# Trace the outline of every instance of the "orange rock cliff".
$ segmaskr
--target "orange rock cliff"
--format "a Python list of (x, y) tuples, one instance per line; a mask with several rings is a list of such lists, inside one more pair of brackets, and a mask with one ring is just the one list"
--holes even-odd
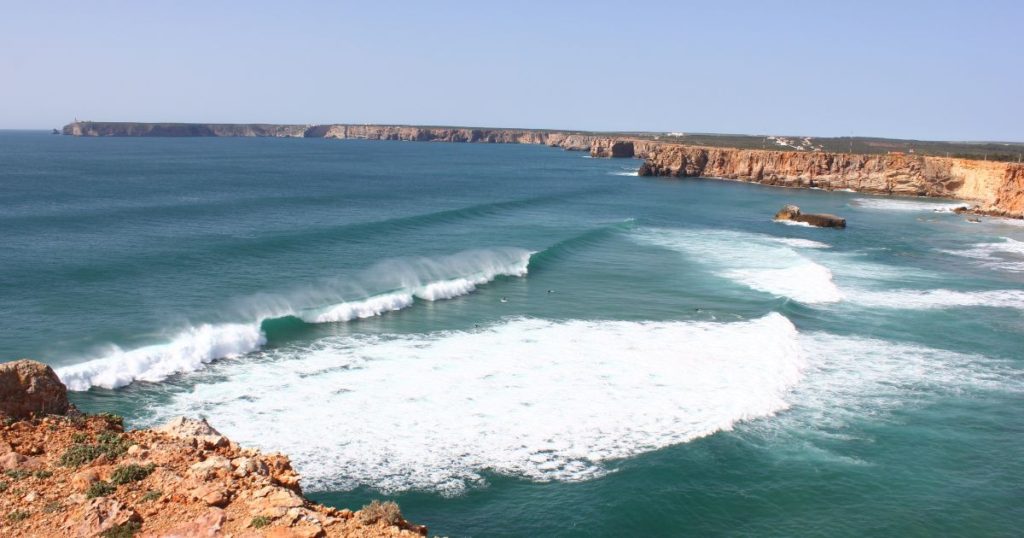
[(744, 181), (776, 186), (852, 190), (871, 193), (955, 198), (975, 202), (980, 213), (1024, 219), (1024, 165), (1017, 163), (902, 154), (862, 154), (816, 151), (785, 151), (693, 146), (647, 138), (549, 130), (332, 124), (328, 125), (209, 124), (88, 122), (76, 122), (63, 127), (63, 134), (78, 136), (258, 136), (487, 143), (541, 144), (570, 150), (589, 151), (593, 157), (634, 158), (644, 159), (638, 174), (644, 176), (703, 177)]

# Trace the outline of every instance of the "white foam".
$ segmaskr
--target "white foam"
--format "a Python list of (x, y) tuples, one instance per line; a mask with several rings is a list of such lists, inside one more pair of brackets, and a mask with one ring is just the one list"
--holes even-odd
[(319, 311), (304, 313), (299, 316), (304, 321), (311, 323), (345, 322), (357, 319), (361, 319), (381, 315), (387, 312), (395, 311), (409, 307), (413, 304), (414, 300), (412, 293), (390, 293), (368, 298), (360, 301), (344, 302), (327, 307)]
[(994, 242), (978, 243), (967, 249), (959, 250), (944, 250), (945, 253), (980, 260), (984, 266), (998, 270), (1012, 272), (1024, 272), (1024, 242), (1003, 236), (1002, 241)]
[(609, 174), (620, 176), (627, 176), (634, 177), (639, 176), (638, 170), (634, 169), (626, 170), (611, 172)]
[(756, 290), (810, 304), (836, 302), (842, 299), (842, 294), (833, 281), (831, 271), (801, 254), (793, 247), (806, 248), (812, 243), (818, 248), (824, 244), (816, 242), (791, 244), (792, 239), (756, 234), (716, 230), (691, 230), (643, 229), (633, 235), (641, 241), (681, 252), (706, 265), (718, 274)]
[(772, 237), (771, 240), (788, 246), (799, 248), (821, 249), (832, 248), (827, 244), (822, 242), (800, 238), (792, 238)]
[(126, 351), (115, 346), (102, 357), (57, 369), (56, 373), (70, 390), (82, 391), (94, 386), (111, 389), (121, 387), (136, 381), (160, 382), (171, 375), (199, 370), (215, 359), (237, 356), (258, 349), (267, 341), (258, 324), (233, 324), (213, 325), (207, 324), (189, 328), (175, 336), (169, 343), (148, 346)]
[(607, 473), (606, 462), (654, 450), (731, 428), (738, 422), (771, 415), (787, 407), (784, 395), (799, 381), (804, 362), (795, 327), (782, 315), (774, 314), (752, 321), (734, 323), (510, 320), (481, 330), (384, 337), (334, 337), (317, 341), (306, 348), (269, 350), (260, 362), (222, 363), (208, 379), (157, 408), (150, 423), (178, 414), (214, 416), (216, 427), (238, 443), (289, 453), (309, 490), (346, 490), (366, 485), (386, 492), (419, 489), (455, 494), (484, 481), (483, 472), (494, 472), (538, 481), (587, 479)]
[(847, 299), (861, 306), (896, 309), (938, 309), (954, 307), (987, 307), (1024, 309), (1024, 290), (959, 291), (943, 289), (924, 290), (860, 291), (847, 293)]
[(863, 208), (894, 211), (919, 211), (952, 212), (954, 209), (971, 207), (967, 202), (948, 203), (929, 201), (924, 201), (878, 198), (856, 198), (851, 201), (852, 205)]
[(809, 228), (813, 227), (812, 225), (806, 222), (781, 219), (773, 219), (773, 222), (787, 225), (792, 226), (806, 227)]

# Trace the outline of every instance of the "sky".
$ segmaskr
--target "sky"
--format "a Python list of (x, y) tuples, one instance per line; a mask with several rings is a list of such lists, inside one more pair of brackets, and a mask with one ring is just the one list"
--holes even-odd
[(669, 131), (826, 136), (875, 136), (918, 139), (1024, 141), (1024, 3), (1020, 1), (701, 1), (395, 1), (352, 2), (108, 1), (0, 1), (0, 128), (54, 128), (77, 119), (101, 121), (320, 123), (386, 123), (624, 131)]

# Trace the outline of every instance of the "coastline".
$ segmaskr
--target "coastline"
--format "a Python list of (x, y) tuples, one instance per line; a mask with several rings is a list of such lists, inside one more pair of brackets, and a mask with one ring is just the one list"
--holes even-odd
[(819, 151), (790, 151), (692, 145), (633, 134), (591, 133), (575, 131), (457, 127), (424, 127), (400, 125), (355, 125), (337, 124), (315, 125), (146, 123), (122, 122), (73, 122), (63, 127), (61, 133), (72, 136), (95, 137), (274, 137), (419, 141), (459, 143), (538, 144), (574, 151), (588, 151), (592, 157), (641, 159), (638, 176), (695, 177), (733, 180), (777, 186), (831, 190), (848, 189), (863, 193), (960, 199), (976, 204), (970, 210), (980, 215), (1024, 219), (1024, 163), (894, 153), (872, 154)]

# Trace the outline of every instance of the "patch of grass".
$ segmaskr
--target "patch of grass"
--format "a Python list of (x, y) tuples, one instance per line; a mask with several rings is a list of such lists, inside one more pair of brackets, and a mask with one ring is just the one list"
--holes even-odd
[(70, 446), (60, 458), (60, 464), (69, 467), (77, 467), (93, 461), (102, 454), (113, 460), (125, 453), (129, 445), (128, 441), (118, 432), (103, 432), (97, 438), (95, 445), (82, 443), (76, 443)]
[(100, 434), (97, 438), (97, 445), (103, 453), (105, 453), (109, 458), (113, 459), (125, 453), (130, 445), (128, 441), (120, 433), (107, 431)]
[(271, 523), (271, 519), (265, 516), (257, 516), (252, 518), (250, 522), (250, 527), (257, 529), (265, 527)]
[(85, 433), (77, 432), (72, 435), (72, 442), (80, 444), (84, 443), (88, 441), (88, 437)]
[(5, 475), (15, 480), (20, 480), (30, 475), (30, 471), (22, 469), (12, 469), (6, 471)]
[(155, 501), (161, 498), (164, 492), (157, 490), (148, 490), (140, 499), (145, 502), (150, 502)]
[(97, 446), (77, 443), (70, 446), (62, 455), (59, 461), (60, 465), (68, 467), (77, 467), (92, 461), (102, 453)]
[(26, 511), (18, 510), (14, 510), (7, 515), (7, 518), (10, 522), (15, 523), (22, 521), (30, 517), (30, 513)]
[(64, 508), (63, 504), (58, 501), (50, 501), (44, 505), (43, 510), (44, 513), (55, 513), (63, 510)]
[(141, 524), (134, 521), (131, 521), (115, 526), (99, 534), (100, 538), (131, 538), (140, 530)]
[(54, 474), (48, 470), (37, 470), (32, 474), (38, 479), (44, 479), (49, 478)]
[(90, 486), (86, 492), (87, 499), (106, 496), (116, 491), (116, 486), (107, 482), (97, 481)]
[(149, 476), (153, 471), (155, 467), (153, 464), (145, 465), (131, 464), (117, 467), (113, 472), (111, 476), (111, 482), (117, 485), (119, 485), (142, 480)]
[(370, 504), (363, 506), (359, 513), (359, 518), (362, 523), (367, 524), (373, 524), (379, 521), (384, 521), (390, 525), (398, 525), (402, 520), (399, 508), (396, 502), (390, 501), (382, 502), (378, 500), (373, 500)]

